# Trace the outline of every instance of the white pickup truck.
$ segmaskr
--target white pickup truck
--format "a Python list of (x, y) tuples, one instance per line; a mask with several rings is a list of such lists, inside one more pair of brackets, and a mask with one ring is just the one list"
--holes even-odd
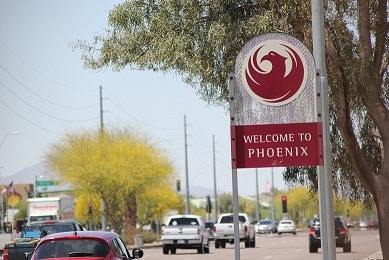
[(201, 216), (193, 215), (174, 215), (168, 218), (167, 225), (162, 226), (161, 235), (162, 233), (161, 241), (163, 245), (163, 254), (169, 254), (169, 250), (172, 254), (176, 254), (176, 249), (197, 249), (197, 252), (202, 254), (205, 253), (209, 253), (210, 249), (210, 244), (209, 233)]
[[(234, 244), (234, 232), (233, 213), (228, 213), (226, 214), (221, 214), (218, 220), (214, 225), (213, 230), (214, 230), (214, 234), (215, 248), (225, 248), (226, 243)], [(244, 213), (239, 213), (239, 235), (240, 241), (245, 243), (245, 247), (247, 248), (251, 247), (255, 247), (255, 228), (251, 221), (250, 217)]]

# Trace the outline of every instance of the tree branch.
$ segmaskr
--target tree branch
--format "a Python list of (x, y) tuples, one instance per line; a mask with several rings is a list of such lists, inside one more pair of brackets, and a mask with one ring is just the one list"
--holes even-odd
[(337, 123), (342, 137), (344, 141), (345, 148), (349, 156), (354, 172), (358, 177), (362, 184), (371, 192), (373, 192), (373, 181), (370, 168), (359, 146), (353, 129), (348, 102), (348, 81), (340, 55), (338, 53), (334, 43), (329, 35), (328, 29), (325, 29), (325, 34), (326, 38), (325, 41), (329, 62), (336, 68), (337, 74), (333, 76), (337, 78), (337, 82), (342, 83), (338, 86), (332, 86), (336, 93), (333, 93), (335, 105), (338, 112), (338, 119)]

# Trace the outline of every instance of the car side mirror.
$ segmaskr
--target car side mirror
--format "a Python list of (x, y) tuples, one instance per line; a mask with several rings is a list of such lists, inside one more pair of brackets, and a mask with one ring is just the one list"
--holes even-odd
[(27, 260), (31, 260), (33, 253), (34, 252), (29, 252), (29, 253), (25, 255)]
[(143, 257), (144, 253), (142, 249), (136, 248), (132, 250), (132, 258), (135, 259), (139, 259)]

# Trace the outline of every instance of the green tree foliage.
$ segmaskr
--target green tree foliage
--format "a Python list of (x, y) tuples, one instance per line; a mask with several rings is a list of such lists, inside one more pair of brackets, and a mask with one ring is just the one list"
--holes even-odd
[[(52, 144), (46, 155), (47, 166), (63, 181), (71, 184), (73, 190), (81, 196), (81, 200), (77, 202), (78, 216), (82, 216), (84, 222), (87, 217), (87, 203), (91, 200), (94, 206), (94, 213), (101, 218), (101, 201), (105, 201), (108, 220), (115, 231), (120, 233), (123, 227), (126, 231), (126, 235), (130, 237), (134, 235), (138, 217), (142, 221), (147, 218), (152, 218), (179, 204), (180, 200), (177, 195), (171, 187), (173, 182), (175, 172), (172, 164), (163, 152), (151, 144), (146, 137), (126, 129), (121, 130), (117, 129), (103, 132), (97, 131), (86, 131), (80, 134), (68, 134), (57, 143)], [(151, 207), (146, 210), (147, 206)]]
[(27, 202), (25, 200), (21, 200), (16, 206), (15, 208), (19, 210), (18, 211), (14, 216), (14, 220), (19, 219), (26, 219), (27, 215)]
[(308, 219), (313, 218), (314, 215), (319, 215), (318, 199), (316, 194), (310, 194), (308, 188), (301, 186), (299, 187), (295, 187), (291, 189), (286, 193), (281, 193), (283, 194), (278, 193), (276, 197), (276, 202), (279, 206), (280, 210), (282, 208), (281, 203), (281, 197), (286, 195), (287, 199), (287, 203), (288, 213), (291, 218), (295, 221), (296, 225), (300, 225), (304, 218)]
[[(149, 1), (133, 0), (119, 5), (109, 13), (109, 26), (105, 34), (96, 36), (93, 42), (80, 41), (74, 44), (74, 48), (81, 48), (86, 67), (98, 70), (109, 66), (119, 71), (125, 68), (175, 72), (195, 88), (203, 99), (211, 103), (228, 105), (227, 74), (233, 71), (235, 58), (245, 43), (257, 35), (272, 31), (289, 33), (298, 38), (311, 49), (312, 43), (311, 0), (251, 1), (246, 0), (234, 1), (193, 1), (189, 0), (175, 1)], [(389, 233), (381, 231), (389, 229), (389, 207), (385, 194), (389, 187), (389, 156), (384, 156), (384, 152), (389, 150), (389, 104), (388, 100), (389, 80), (388, 74), (389, 48), (388, 0), (326, 0), (325, 5), (325, 43), (330, 99), (331, 144), (333, 183), (334, 191), (340, 196), (360, 200), (373, 200), (377, 208), (380, 224), (380, 238), (384, 256), (389, 257), (389, 243), (383, 243), (389, 240)], [(302, 182), (311, 185), (313, 192), (317, 186), (317, 175), (314, 168), (289, 168), (286, 178), (296, 184)]]
[[(74, 191), (77, 198), (75, 204), (75, 218), (79, 221), (92, 230), (98, 229), (100, 226), (102, 211), (101, 198), (96, 194), (92, 194), (88, 192), (84, 191)], [(89, 212), (89, 206), (91, 206), (91, 212)]]
[[(218, 199), (219, 213), (232, 213), (233, 211), (233, 201), (232, 194), (228, 193), (223, 193), (218, 196)], [(244, 198), (239, 196), (238, 198), (239, 204), (239, 212), (243, 212), (248, 214), (253, 218), (251, 219), (255, 219), (256, 213), (255, 205), (255, 201), (250, 199)]]
[(181, 197), (177, 194), (172, 194), (171, 186), (167, 186), (166, 183), (151, 183), (145, 192), (139, 195), (138, 200), (138, 210), (137, 214), (138, 218), (138, 224), (142, 225), (149, 224), (151, 220), (161, 219), (161, 216), (169, 210), (173, 208), (179, 210), (183, 210), (185, 206)]

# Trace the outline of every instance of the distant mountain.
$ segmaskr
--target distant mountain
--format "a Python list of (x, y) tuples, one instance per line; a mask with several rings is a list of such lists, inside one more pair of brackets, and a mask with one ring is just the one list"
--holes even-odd
[[(203, 198), (209, 195), (209, 196), (213, 197), (214, 193), (213, 189), (211, 189), (203, 187), (195, 186), (191, 186), (189, 190), (189, 192), (191, 197), (199, 198)], [(182, 189), (180, 193), (180, 194), (185, 195), (186, 195), (186, 189)], [(220, 194), (219, 190), (218, 193), (219, 194)]]
[(13, 181), (14, 184), (29, 183), (35, 183), (36, 178), (40, 176), (46, 176), (51, 174), (45, 169), (43, 163), (39, 163), (24, 169), (18, 172), (11, 175), (5, 176), (1, 176), (1, 180), (2, 184), (7, 184)]
[[(2, 184), (6, 185), (13, 181), (14, 184), (28, 183), (35, 184), (36, 179), (40, 176), (49, 176), (52, 174), (46, 170), (43, 163), (39, 163), (24, 169), (12, 175), (6, 176), (2, 176), (1, 180)], [(197, 186), (190, 186), (190, 196), (198, 198), (206, 197), (208, 194), (212, 197), (214, 193), (213, 189), (206, 188)], [(187, 190), (181, 189), (181, 194), (185, 195)], [(218, 191), (219, 195), (221, 193)]]

